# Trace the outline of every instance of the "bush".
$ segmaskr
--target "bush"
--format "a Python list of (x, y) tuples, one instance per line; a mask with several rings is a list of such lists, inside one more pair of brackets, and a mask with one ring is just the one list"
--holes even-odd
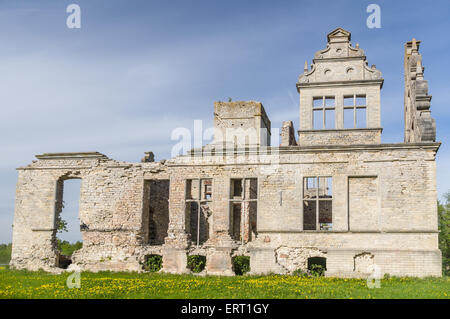
[(324, 266), (323, 265), (313, 264), (312, 264), (309, 270), (309, 274), (310, 272), (311, 276), (316, 277), (324, 276), (325, 270), (326, 270)]
[(0, 263), (2, 264), (6, 264), (10, 262), (11, 256), (12, 245), (11, 243), (9, 244), (0, 244)]
[(162, 267), (162, 257), (161, 255), (157, 255), (151, 254), (153, 255), (149, 255), (145, 256), (144, 267), (144, 269), (151, 272), (155, 272), (159, 271)]
[(187, 266), (192, 272), (197, 273), (203, 271), (206, 265), (206, 256), (196, 255), (191, 255), (193, 256), (188, 256), (188, 259)]
[(82, 248), (82, 242), (78, 241), (76, 243), (72, 244), (67, 241), (62, 241), (58, 239), (57, 241), (58, 249), (60, 250), (61, 254), (61, 255), (70, 256), (68, 257), (72, 256), (73, 252)]
[(298, 269), (294, 271), (293, 271), (292, 275), (302, 277), (307, 277), (308, 275), (308, 273), (304, 271), (300, 268)]
[(236, 275), (242, 275), (246, 273), (250, 270), (250, 257), (246, 256), (236, 256), (232, 258), (233, 270), (234, 271)]

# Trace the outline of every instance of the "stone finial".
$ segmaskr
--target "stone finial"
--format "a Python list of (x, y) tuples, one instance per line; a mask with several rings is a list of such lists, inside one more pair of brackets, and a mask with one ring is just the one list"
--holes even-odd
[(355, 48), (359, 49), (359, 43), (356, 43)]
[(307, 73), (308, 71), (308, 65), (307, 60), (305, 60), (304, 69), (304, 73)]
[(416, 52), (416, 53), (418, 52), (417, 41), (414, 37), (412, 40), (412, 52)]
[(327, 36), (328, 43), (339, 42), (345, 41), (346, 42), (350, 42), (351, 40), (351, 33), (348, 31), (342, 28), (337, 28), (329, 33)]
[(147, 152), (143, 153), (146, 155), (141, 159), (141, 162), (154, 162), (154, 153), (150, 151), (151, 152)]

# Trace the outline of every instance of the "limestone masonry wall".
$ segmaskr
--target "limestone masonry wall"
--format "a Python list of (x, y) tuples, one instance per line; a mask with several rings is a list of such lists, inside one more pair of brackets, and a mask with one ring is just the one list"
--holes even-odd
[(429, 116), (429, 99), (424, 90), (414, 91), (413, 86), (422, 83), (417, 42), (407, 43), (406, 91), (417, 93), (414, 101), (408, 100), (405, 114), (410, 122), (422, 125), (418, 132), (405, 126), (405, 143), (381, 144), (380, 96), (383, 80), (375, 66), (369, 67), (363, 49), (352, 45), (350, 32), (339, 28), (327, 35), (327, 47), (315, 54), (311, 68), (305, 63), (304, 73), (298, 78), (297, 87), (300, 97), (300, 125), (297, 140), (292, 121), (283, 122), (280, 145), (270, 145), (271, 124), (261, 102), (218, 102), (214, 104), (214, 143), (165, 161), (154, 162), (154, 154), (148, 151), (140, 163), (115, 161), (98, 152), (74, 153), (48, 153), (40, 155), (31, 164), (19, 168), (15, 203), (11, 268), (63, 272), (68, 260), (57, 248), (56, 232), (63, 208), (64, 182), (69, 179), (81, 179), (79, 215), (83, 247), (70, 257), (68, 271), (78, 268), (87, 271), (144, 271), (143, 263), (150, 254), (162, 255), (162, 272), (188, 273), (187, 260), (189, 255), (206, 255), (206, 275), (233, 275), (232, 258), (238, 255), (249, 255), (251, 274), (277, 273), (284, 274), (299, 270), (308, 271), (313, 262), (322, 261), (326, 268), (325, 276), (350, 277), (368, 277), (376, 267), (383, 274), (402, 276), (441, 276), (441, 253), (438, 247), (436, 172), (435, 158), (440, 145), (432, 134), (433, 122)]

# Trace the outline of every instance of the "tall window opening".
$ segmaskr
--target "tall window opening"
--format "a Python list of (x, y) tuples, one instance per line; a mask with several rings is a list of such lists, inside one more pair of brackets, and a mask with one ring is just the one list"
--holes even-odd
[(55, 242), (58, 252), (59, 258), (58, 267), (66, 269), (72, 262), (72, 256), (74, 252), (82, 247), (82, 241), (81, 226), (79, 215), (79, 207), (81, 183), (81, 179), (70, 179), (62, 178), (57, 181), (57, 184), (55, 206), (55, 226), (56, 230), (55, 235)]
[(348, 96), (344, 96), (344, 128), (348, 129), (355, 128), (367, 128), (367, 112), (366, 95), (350, 95)]
[(144, 183), (144, 212), (147, 212), (144, 216), (144, 225), (148, 225), (145, 231), (147, 235), (149, 245), (162, 245), (168, 233), (169, 217), (169, 200), (170, 180), (146, 180)]
[(210, 208), (213, 194), (212, 191), (212, 179), (209, 178), (205, 179), (188, 179), (186, 182), (186, 215), (187, 227), (189, 227), (192, 242), (198, 246), (206, 242), (209, 238), (212, 231), (212, 212)]
[(303, 230), (324, 230), (322, 231), (332, 230), (332, 177), (304, 177), (303, 198)]
[(335, 97), (328, 97), (324, 96), (322, 97), (313, 97), (313, 129), (335, 129)]
[(242, 243), (246, 243), (254, 239), (257, 234), (257, 210), (258, 186), (256, 178), (241, 178), (237, 179), (231, 179), (230, 188), (230, 197), (229, 201), (230, 209), (230, 234), (234, 240), (239, 241)]

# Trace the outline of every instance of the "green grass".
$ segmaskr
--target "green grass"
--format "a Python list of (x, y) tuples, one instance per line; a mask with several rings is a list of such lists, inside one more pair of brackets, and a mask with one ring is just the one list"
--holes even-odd
[(366, 280), (325, 278), (308, 278), (293, 276), (273, 275), (269, 276), (203, 277), (191, 275), (174, 275), (154, 273), (113, 273), (109, 272), (91, 273), (85, 272), (81, 273), (81, 287), (69, 289), (66, 285), (66, 279), (70, 274), (53, 275), (48, 273), (11, 270), (4, 266), (0, 271), (0, 298), (184, 298), (323, 298), (442, 298), (449, 299), (450, 293), (450, 277), (417, 279), (418, 278), (390, 278), (381, 280), (381, 288), (368, 289)]

